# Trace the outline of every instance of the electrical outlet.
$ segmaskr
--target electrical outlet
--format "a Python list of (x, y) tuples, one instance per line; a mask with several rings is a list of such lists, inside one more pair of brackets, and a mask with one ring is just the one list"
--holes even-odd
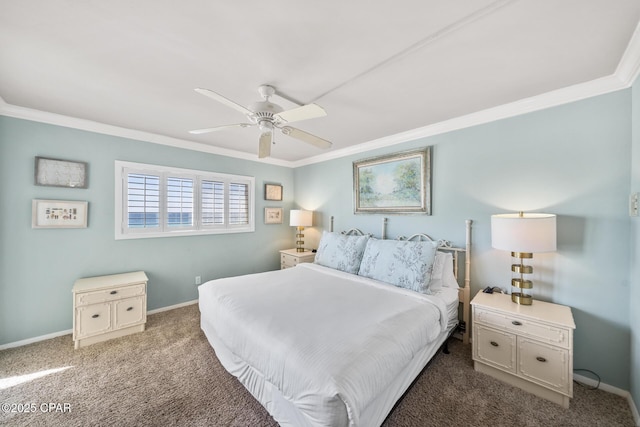
[(196, 276), (195, 279), (195, 283), (196, 285), (200, 285), (201, 283), (201, 276)]
[(639, 193), (636, 192), (631, 194), (629, 200), (629, 215), (632, 217), (638, 217), (639, 215)]

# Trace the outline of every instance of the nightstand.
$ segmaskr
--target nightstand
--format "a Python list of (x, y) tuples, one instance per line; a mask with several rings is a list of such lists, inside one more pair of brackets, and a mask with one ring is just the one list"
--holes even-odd
[(145, 330), (147, 306), (147, 295), (146, 290), (148, 278), (143, 270), (135, 272), (85, 278), (76, 280), (72, 289), (73, 295), (73, 337), (75, 349), (106, 340)]
[(281, 265), (281, 269), (293, 267), (300, 263), (310, 263), (314, 262), (315, 257), (315, 253), (310, 251), (298, 252), (294, 249), (280, 250)]
[(508, 294), (490, 294), (479, 292), (471, 302), (473, 314), (473, 350), (474, 370), (487, 374), (524, 390), (568, 408), (573, 394), (573, 332), (575, 325), (570, 307), (536, 300), (531, 306), (514, 304)]

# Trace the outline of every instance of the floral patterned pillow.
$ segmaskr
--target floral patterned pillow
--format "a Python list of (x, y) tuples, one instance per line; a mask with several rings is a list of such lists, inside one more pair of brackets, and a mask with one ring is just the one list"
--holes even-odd
[(362, 276), (385, 282), (400, 287), (427, 294), (431, 293), (428, 287), (431, 277), (438, 242), (424, 241), (410, 241), (380, 240), (371, 238), (367, 243), (358, 274)]
[(354, 274), (358, 272), (360, 264), (369, 236), (350, 236), (332, 232), (323, 231), (323, 235), (319, 244), (314, 263), (321, 265)]

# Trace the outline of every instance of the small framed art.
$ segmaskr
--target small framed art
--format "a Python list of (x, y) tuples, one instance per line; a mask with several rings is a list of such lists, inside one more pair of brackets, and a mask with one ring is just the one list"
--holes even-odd
[(265, 224), (283, 224), (283, 208), (268, 207), (265, 208), (264, 219)]
[(34, 199), (32, 202), (32, 228), (87, 228), (88, 206), (88, 201), (71, 201)]
[(278, 201), (282, 201), (283, 193), (283, 189), (282, 185), (274, 184), (265, 184), (264, 195), (265, 200)]
[(41, 157), (37, 156), (35, 159), (35, 185), (75, 188), (88, 188), (87, 166), (86, 162), (71, 161)]

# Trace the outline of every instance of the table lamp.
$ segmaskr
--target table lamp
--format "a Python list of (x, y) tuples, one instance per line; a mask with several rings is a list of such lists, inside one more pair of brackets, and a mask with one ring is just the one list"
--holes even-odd
[(514, 303), (525, 305), (531, 305), (533, 301), (532, 295), (529, 293), (533, 286), (532, 281), (523, 279), (525, 274), (530, 274), (534, 271), (531, 265), (524, 265), (524, 259), (533, 259), (533, 253), (542, 252), (551, 252), (556, 250), (556, 215), (541, 213), (526, 213), (520, 212), (516, 214), (499, 214), (491, 216), (491, 239), (493, 248), (502, 250), (511, 251), (511, 256), (520, 259), (520, 264), (512, 264), (511, 269), (513, 273), (518, 273), (520, 277), (514, 277), (511, 282), (512, 288), (518, 288), (510, 294)]
[(296, 236), (296, 252), (304, 252), (304, 235), (302, 232), (305, 226), (312, 226), (313, 212), (304, 210), (290, 210), (290, 226), (294, 226), (297, 227)]

